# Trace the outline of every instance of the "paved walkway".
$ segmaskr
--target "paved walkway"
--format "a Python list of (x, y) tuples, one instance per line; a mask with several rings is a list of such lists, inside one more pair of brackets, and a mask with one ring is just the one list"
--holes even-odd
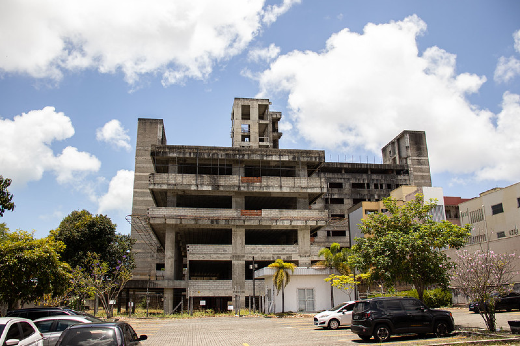
[[(142, 342), (142, 346), (168, 346), (172, 345), (197, 346), (213, 345), (218, 346), (281, 346), (288, 345), (306, 346), (365, 345), (376, 344), (373, 339), (369, 342), (364, 342), (351, 332), (349, 328), (342, 328), (338, 330), (328, 330), (314, 327), (312, 317), (282, 318), (246, 317), (224, 317), (181, 319), (130, 319), (129, 321), (139, 335), (148, 334), (148, 340)], [(429, 345), (450, 342), (464, 341), (464, 336), (460, 335), (447, 338), (436, 338), (432, 335), (425, 339), (407, 336), (393, 336), (386, 345)], [(480, 315), (468, 312), (467, 309), (451, 309), (457, 325), (467, 327), (484, 327), (484, 323)], [(507, 320), (520, 319), (520, 312), (497, 313), (497, 326), (509, 330)]]

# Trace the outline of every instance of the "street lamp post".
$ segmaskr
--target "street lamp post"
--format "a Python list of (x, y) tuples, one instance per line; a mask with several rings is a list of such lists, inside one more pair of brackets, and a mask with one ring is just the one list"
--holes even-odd
[(255, 265), (254, 255), (252, 258), (252, 265), (249, 266), (251, 270), (252, 268), (253, 279), (252, 277), (253, 283), (253, 312), (256, 312), (256, 305), (255, 282), (255, 270), (257, 267), (256, 263)]

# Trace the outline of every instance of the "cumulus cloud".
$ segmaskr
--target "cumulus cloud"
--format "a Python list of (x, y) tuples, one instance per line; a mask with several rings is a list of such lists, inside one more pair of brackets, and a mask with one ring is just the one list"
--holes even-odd
[(293, 5), (301, 3), (301, 0), (283, 0), (283, 3), (280, 5), (268, 5), (266, 9), (263, 14), (263, 22), (269, 25), (275, 22), (279, 16), (283, 14), (289, 10)]
[(134, 172), (126, 170), (119, 170), (116, 175), (116, 176), (111, 179), (107, 193), (99, 198), (99, 204), (98, 213), (105, 213), (112, 210), (124, 212), (130, 214), (132, 203)]
[(262, 48), (252, 49), (248, 54), (248, 59), (249, 61), (258, 62), (268, 62), (272, 60), (278, 56), (280, 52), (280, 48), (278, 47), (273, 43), (268, 47), (266, 48)]
[(267, 70), (251, 75), (257, 78), (261, 92), (256, 96), (267, 97), (279, 93), (287, 96), (289, 113), (285, 120), (291, 122), (298, 134), (310, 142), (314, 147), (352, 152), (361, 149), (380, 154), (380, 148), (404, 129), (426, 131), (432, 172), (449, 172), (457, 174), (473, 174), (476, 179), (497, 179), (518, 180), (520, 163), (517, 158), (520, 147), (518, 118), (520, 114), (518, 95), (510, 93), (504, 94), (502, 112), (495, 114), (479, 108), (468, 101), (467, 96), (478, 91), (487, 78), (468, 73), (456, 74), (456, 56), (438, 47), (430, 47), (420, 54), (416, 42), (417, 37), (425, 32), (427, 24), (414, 14), (400, 21), (383, 24), (367, 24), (361, 34), (345, 29), (329, 37), (323, 52), (295, 51), (278, 57)]
[(504, 82), (504, 83), (509, 81), (520, 74), (520, 60), (513, 57), (506, 58), (504, 57), (500, 57), (494, 74), (494, 80), (499, 83)]
[(105, 124), (102, 128), (98, 128), (96, 131), (96, 139), (99, 141), (106, 142), (117, 148), (122, 148), (130, 152), (131, 147), (129, 143), (130, 139), (127, 133), (123, 126), (119, 120), (113, 119)]
[(284, 0), (281, 5), (271, 5), (264, 7), (265, 0), (178, 0), (174, 1), (166, 0), (149, 1), (137, 0), (94, 0), (81, 2), (64, 0), (21, 1), (17, 0), (2, 0), (0, 7), (0, 71), (27, 74), (36, 78), (48, 78), (59, 81), (65, 71), (96, 69), (101, 73), (123, 72), (126, 82), (134, 85), (142, 74), (162, 75), (163, 85), (182, 84), (187, 78), (203, 80), (208, 77), (216, 63), (230, 58), (242, 52), (261, 29), (263, 23), (271, 23), (300, 0)]
[(13, 120), (7, 119), (0, 119), (0, 165), (3, 175), (13, 180), (13, 186), (24, 185), (30, 181), (37, 181), (41, 179), (44, 172), (49, 171), (55, 174), (59, 183), (68, 183), (85, 174), (99, 171), (101, 165), (99, 160), (89, 153), (80, 151), (76, 148), (68, 146), (60, 153), (56, 155), (51, 147), (52, 142), (64, 140), (74, 135), (74, 129), (69, 118), (61, 112), (56, 112), (55, 107), (46, 107), (41, 110), (35, 110), (15, 116)]
[[(508, 58), (502, 56), (500, 57), (495, 70), (494, 76), (494, 80), (498, 83), (506, 83), (516, 77), (520, 75), (520, 60), (519, 60), (512, 56)], [(514, 43), (514, 47), (517, 52), (520, 53), (520, 29), (513, 34)]]

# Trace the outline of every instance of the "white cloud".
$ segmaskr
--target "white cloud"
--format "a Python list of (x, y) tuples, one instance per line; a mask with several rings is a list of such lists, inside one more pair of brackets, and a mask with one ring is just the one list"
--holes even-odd
[(513, 33), (514, 43), (514, 47), (517, 52), (520, 53), (520, 30), (517, 31)]
[(99, 198), (99, 204), (98, 213), (105, 213), (110, 210), (121, 211), (130, 214), (132, 206), (132, 198), (133, 188), (134, 172), (126, 170), (119, 170), (114, 178), (113, 177), (109, 184), (109, 188), (107, 193)]
[(129, 143), (130, 139), (127, 133), (128, 131), (124, 129), (124, 128), (119, 120), (113, 119), (105, 124), (102, 128), (98, 128), (96, 131), (96, 140), (106, 142), (118, 148), (122, 148), (130, 152), (131, 147)]
[(269, 25), (275, 22), (279, 16), (283, 14), (289, 10), (294, 4), (298, 4), (301, 3), (301, 0), (283, 0), (283, 3), (280, 5), (271, 5), (267, 6), (267, 7), (263, 14), (263, 22)]
[(436, 47), (430, 47), (420, 54), (415, 39), (426, 30), (426, 24), (415, 15), (401, 21), (377, 25), (367, 23), (362, 34), (355, 33), (345, 29), (331, 36), (326, 43), (326, 49), (320, 52), (304, 51), (294, 51), (278, 57), (267, 70), (255, 75), (261, 90), (257, 97), (272, 97), (275, 92), (287, 94), (289, 114), (284, 120), (292, 122), (295, 130), (315, 147), (340, 150), (347, 153), (362, 149), (371, 151), (380, 155), (380, 148), (404, 129), (426, 131), (432, 172), (451, 172), (457, 174), (473, 174), (476, 179), (505, 179), (515, 181), (520, 177), (518, 155), (520, 150), (518, 118), (520, 114), (518, 94), (504, 93), (503, 110), (499, 115), (480, 109), (468, 101), (467, 95), (477, 92), (487, 78), (467, 73), (456, 75), (456, 56)]
[[(520, 75), (520, 60), (519, 60), (512, 56), (508, 58), (502, 56), (500, 57), (495, 70), (494, 76), (494, 80), (498, 83), (506, 83), (516, 77)], [(520, 30), (513, 33), (514, 45), (515, 50), (520, 54)]]
[(506, 58), (504, 57), (500, 57), (494, 75), (494, 80), (499, 83), (504, 81), (504, 83), (509, 81), (520, 74), (520, 61), (513, 57)]
[(0, 71), (27, 74), (36, 78), (49, 78), (59, 81), (65, 71), (96, 69), (101, 73), (123, 72), (126, 82), (135, 84), (143, 74), (162, 75), (164, 85), (184, 82), (188, 78), (203, 80), (208, 77), (216, 63), (230, 58), (242, 52), (261, 29), (262, 23), (271, 23), (300, 0), (284, 0), (282, 5), (264, 6), (265, 0), (178, 0), (174, 1), (166, 0), (147, 1), (139, 0), (94, 0), (81, 2), (66, 0), (42, 0), (38, 1), (14, 0), (2, 0), (0, 7)]
[(259, 61), (265, 62), (263, 61), (268, 62), (272, 60), (278, 56), (280, 52), (280, 48), (278, 47), (273, 43), (268, 47), (266, 48), (261, 48), (250, 50), (248, 54), (248, 58), (250, 61), (257, 62), (261, 62)]
[(100, 161), (94, 156), (85, 152), (81, 152), (76, 148), (68, 146), (56, 156), (51, 147), (52, 142), (64, 140), (74, 135), (74, 129), (69, 118), (60, 112), (56, 112), (54, 107), (46, 107), (41, 110), (35, 110), (15, 116), (13, 120), (0, 118), (0, 165), (3, 175), (13, 180), (13, 186), (24, 185), (30, 181), (37, 181), (41, 179), (44, 172), (49, 171), (55, 174), (59, 183), (66, 183), (74, 181), (77, 177), (90, 172), (97, 172), (100, 167)]

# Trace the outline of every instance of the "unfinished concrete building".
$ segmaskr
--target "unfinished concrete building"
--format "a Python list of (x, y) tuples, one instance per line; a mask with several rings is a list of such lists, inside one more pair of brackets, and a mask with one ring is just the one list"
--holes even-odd
[(424, 132), (405, 131), (389, 144), (399, 152), (399, 158), (389, 155), (382, 164), (326, 163), (324, 151), (279, 149), (278, 122), (281, 118), (281, 112), (271, 112), (269, 100), (236, 98), (232, 110), (232, 147), (212, 147), (167, 145), (163, 121), (159, 119), (139, 119), (138, 126), (132, 216), (132, 237), (137, 240), (134, 250), (137, 265), (132, 280), (126, 285), (126, 300), (138, 301), (136, 296), (145, 292), (163, 303), (165, 313), (170, 313), (180, 306), (226, 311), (231, 304), (235, 307), (262, 306), (263, 299), (253, 292), (263, 292), (263, 280), (257, 280), (253, 287), (253, 260), (256, 268), (262, 268), (280, 258), (304, 268), (319, 260), (318, 251), (334, 241), (349, 247), (347, 209), (360, 201), (376, 201), (388, 196), (391, 190), (401, 185), (431, 186), (425, 136)]

